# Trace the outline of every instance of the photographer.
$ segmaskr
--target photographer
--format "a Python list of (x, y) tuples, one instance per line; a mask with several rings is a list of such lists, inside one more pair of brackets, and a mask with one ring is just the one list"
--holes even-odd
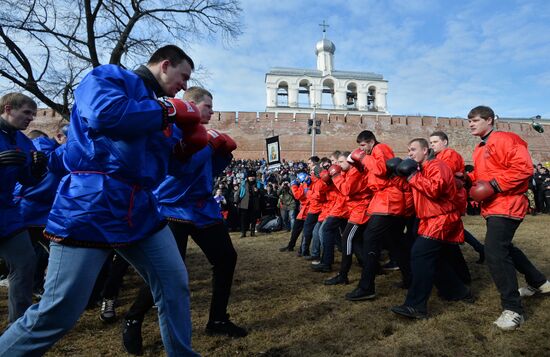
[(278, 192), (279, 200), (278, 204), (283, 222), (283, 226), (289, 233), (294, 225), (294, 223), (296, 216), (296, 201), (290, 190), (289, 182), (284, 181), (281, 187)]

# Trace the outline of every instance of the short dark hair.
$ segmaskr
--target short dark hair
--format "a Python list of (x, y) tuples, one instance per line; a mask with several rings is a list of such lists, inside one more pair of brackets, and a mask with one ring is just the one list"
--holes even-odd
[(321, 160), (321, 167), (324, 164), (332, 164), (331, 160), (327, 157), (323, 157)]
[(449, 140), (447, 134), (442, 131), (436, 131), (429, 135), (431, 136), (429, 137), (436, 136), (440, 138), (440, 140), (445, 140), (448, 144)]
[(317, 164), (315, 163), (319, 163), (320, 159), (318, 156), (312, 156), (308, 159), (310, 160), (314, 163)]
[(341, 155), (341, 151), (337, 150), (335, 150), (330, 156), (337, 158)]
[(409, 145), (413, 143), (414, 142), (418, 142), (422, 148), (426, 148), (429, 149), (429, 144), (427, 140), (423, 138), (414, 138), (407, 144)]
[(182, 49), (177, 46), (173, 45), (167, 45), (160, 48), (155, 51), (150, 58), (147, 64), (150, 65), (158, 63), (165, 60), (169, 60), (173, 67), (177, 66), (184, 61), (188, 62), (193, 70), (195, 69), (194, 63), (190, 56), (185, 53)]
[(203, 101), (205, 96), (207, 96), (213, 99), (211, 92), (201, 87), (194, 86), (189, 88), (185, 91), (184, 97), (183, 97), (185, 100), (192, 101), (198, 104), (202, 102)]
[(4, 114), (5, 106), (8, 105), (13, 109), (17, 110), (26, 105), (34, 109), (37, 109), (37, 104), (33, 99), (26, 95), (21, 93), (16, 92), (12, 92), (4, 95), (0, 98), (0, 114)]
[(478, 116), (486, 120), (491, 119), (493, 119), (492, 123), (494, 126), (495, 122), (495, 114), (491, 107), (485, 106), (478, 106), (472, 109), (471, 109), (469, 113), (468, 114), (468, 119), (474, 118), (474, 117)]
[(372, 132), (368, 130), (364, 130), (358, 134), (356, 141), (358, 143), (364, 142), (372, 140), (377, 141), (375, 136)]
[(343, 156), (347, 157), (352, 153), (349, 151), (346, 151), (342, 152), (339, 156), (339, 157)]

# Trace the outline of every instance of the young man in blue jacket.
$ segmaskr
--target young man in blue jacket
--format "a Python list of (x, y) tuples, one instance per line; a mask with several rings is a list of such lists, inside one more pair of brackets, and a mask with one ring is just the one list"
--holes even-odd
[[(196, 355), (191, 348), (191, 326), (187, 272), (172, 234), (157, 209), (157, 202), (153, 191), (169, 172), (177, 172), (181, 165), (176, 159), (188, 156), (188, 151), (206, 145), (207, 139), (197, 108), (192, 104), (173, 98), (158, 100), (165, 96), (173, 97), (181, 90), (185, 90), (194, 66), (192, 59), (178, 47), (170, 45), (157, 50), (146, 65), (130, 71), (115, 65), (103, 65), (95, 68), (84, 77), (76, 89), (64, 159), (64, 164), (69, 173), (61, 180), (45, 230), (45, 236), (51, 240), (49, 265), (45, 285), (45, 291), (39, 304), (32, 305), (0, 338), (0, 355), (42, 355), (58, 340), (72, 328), (85, 308), (98, 273), (113, 248), (135, 267), (151, 288), (158, 309), (160, 329), (167, 355)], [(165, 131), (172, 122), (181, 127), (184, 134), (182, 141), (173, 140)]]
[(61, 145), (67, 140), (64, 131), (68, 129), (67, 125), (59, 127), (55, 138), (49, 138), (46, 133), (36, 130), (31, 131), (28, 136), (32, 141), (35, 148), (48, 156), (48, 173), (37, 185), (30, 186), (17, 183), (14, 192), (14, 201), (19, 206), (19, 210), (29, 234), (36, 256), (36, 266), (33, 285), (33, 295), (42, 296), (44, 281), (44, 274), (47, 267), (49, 252), (49, 241), (44, 238), (43, 232), (47, 222), (49, 213), (56, 195), (57, 188), (61, 179), (67, 172), (63, 164), (63, 153), (65, 146)]
[[(169, 226), (176, 240), (181, 257), (185, 260), (188, 236), (201, 248), (212, 266), (212, 295), (209, 318), (206, 328), (208, 334), (226, 335), (232, 337), (245, 337), (247, 331), (230, 321), (227, 311), (237, 256), (221, 214), (220, 208), (212, 195), (215, 177), (221, 174), (232, 158), (231, 151), (237, 148), (235, 143), (229, 136), (209, 129), (209, 144), (190, 158), (179, 175), (167, 175), (165, 179), (155, 191), (159, 204), (159, 211), (169, 222)], [(147, 286), (143, 286), (125, 318), (123, 341), (126, 351), (133, 354), (140, 354), (142, 350), (141, 326), (145, 315), (153, 305), (153, 299), (150, 290)], [(185, 93), (184, 100), (195, 103), (201, 114), (201, 124), (208, 124), (212, 114), (212, 93), (200, 87), (191, 87)], [(175, 127), (173, 134), (178, 139), (181, 135), (180, 131)]]
[(8, 93), (0, 98), (0, 256), (9, 266), (8, 316), (9, 323), (13, 323), (25, 312), (32, 302), (32, 290), (35, 261), (35, 254), (24, 222), (18, 207), (13, 198), (14, 189), (17, 182), (29, 185), (36, 185), (47, 172), (47, 158), (43, 153), (37, 152), (31, 141), (20, 131), (26, 129), (36, 114), (37, 105), (31, 98), (19, 93)]

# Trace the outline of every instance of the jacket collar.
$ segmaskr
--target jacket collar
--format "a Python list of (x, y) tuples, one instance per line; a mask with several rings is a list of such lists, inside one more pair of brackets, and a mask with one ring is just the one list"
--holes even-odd
[(15, 128), (10, 124), (2, 117), (0, 115), (0, 131), (4, 133), (6, 135), (11, 138), (14, 138), (18, 130)]
[(494, 130), (493, 128), (490, 132), (483, 137), (482, 136), (481, 141), (479, 145), (479, 146), (483, 146), (486, 145), (488, 139), (491, 134), (492, 134)]
[(157, 80), (146, 66), (142, 65), (133, 71), (145, 82), (146, 86), (153, 90), (157, 97), (163, 97), (167, 95), (163, 90)]

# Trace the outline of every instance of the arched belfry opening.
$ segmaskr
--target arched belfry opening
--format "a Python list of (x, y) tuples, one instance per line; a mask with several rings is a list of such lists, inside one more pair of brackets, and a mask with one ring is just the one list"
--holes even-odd
[(334, 107), (334, 81), (330, 79), (327, 79), (323, 81), (322, 93), (321, 98), (321, 105), (320, 107), (324, 109), (333, 109)]
[(358, 97), (357, 92), (357, 85), (352, 82), (347, 85), (346, 92), (346, 106), (348, 110), (357, 110), (357, 101)]
[(288, 97), (288, 83), (283, 81), (279, 83), (277, 90), (277, 106), (283, 107), (287, 107), (289, 106)]
[(371, 85), (368, 89), (367, 100), (367, 107), (369, 111), (376, 111), (376, 87), (372, 86)]
[(312, 101), (310, 87), (311, 89), (311, 83), (308, 79), (304, 79), (299, 82), (298, 97), (298, 107), (308, 108), (312, 106), (311, 105)]

